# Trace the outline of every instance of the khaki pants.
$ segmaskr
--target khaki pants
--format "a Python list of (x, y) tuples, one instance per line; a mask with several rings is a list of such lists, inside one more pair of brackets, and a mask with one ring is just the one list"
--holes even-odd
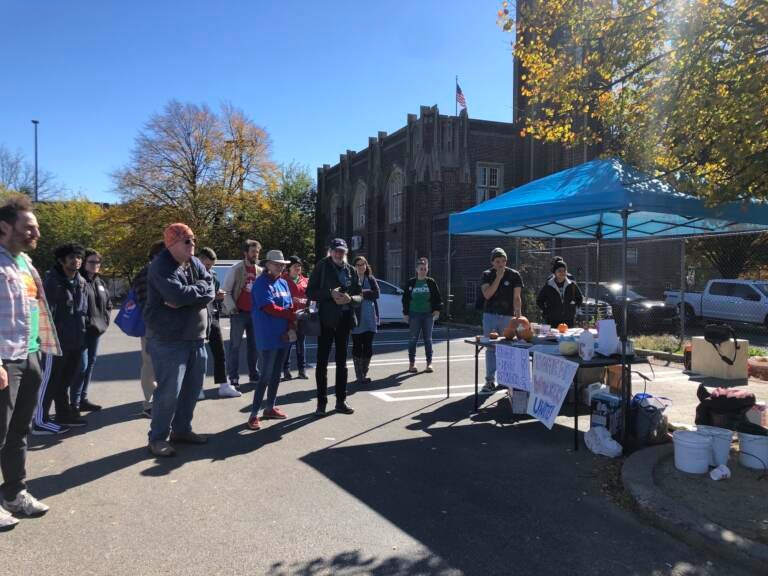
[(156, 386), (154, 369), (150, 355), (147, 350), (147, 341), (145, 337), (141, 337), (141, 358), (142, 362), (141, 369), (141, 384), (144, 396), (143, 408), (146, 409), (151, 408), (152, 404), (151, 400)]

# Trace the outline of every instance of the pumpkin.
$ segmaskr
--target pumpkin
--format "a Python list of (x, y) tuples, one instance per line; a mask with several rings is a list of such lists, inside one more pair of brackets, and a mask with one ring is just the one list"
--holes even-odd
[(567, 332), (569, 327), (568, 326), (567, 324), (563, 323), (562, 323), (558, 325), (557, 329), (559, 333), (563, 334)]
[(533, 338), (533, 332), (530, 323), (527, 318), (523, 316), (519, 316), (519, 317), (511, 319), (504, 331), (504, 337), (509, 340), (515, 339), (515, 337), (528, 340)]

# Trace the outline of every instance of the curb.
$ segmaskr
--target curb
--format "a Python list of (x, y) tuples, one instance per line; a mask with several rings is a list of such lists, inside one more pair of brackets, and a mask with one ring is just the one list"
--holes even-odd
[(641, 450), (631, 455), (625, 462), (622, 468), (622, 480), (624, 487), (635, 503), (640, 513), (654, 525), (692, 545), (739, 563), (756, 573), (761, 573), (768, 564), (768, 545), (745, 538), (707, 519), (702, 515), (670, 498), (661, 492), (654, 481), (654, 470), (660, 461), (673, 457), (673, 445), (667, 444)]

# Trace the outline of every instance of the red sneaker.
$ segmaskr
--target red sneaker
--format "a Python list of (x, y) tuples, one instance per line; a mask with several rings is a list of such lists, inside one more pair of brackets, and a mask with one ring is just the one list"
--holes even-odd
[(258, 416), (252, 416), (248, 419), (247, 426), (250, 430), (259, 430), (261, 429), (261, 425), (260, 420)]
[(265, 409), (262, 417), (265, 419), (286, 419), (287, 415), (283, 411), (278, 408), (271, 409)]

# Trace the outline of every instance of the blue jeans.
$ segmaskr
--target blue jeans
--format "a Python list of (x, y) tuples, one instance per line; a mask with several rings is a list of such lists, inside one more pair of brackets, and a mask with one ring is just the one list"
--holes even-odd
[(251, 312), (239, 312), (230, 318), (230, 338), (227, 363), (230, 381), (239, 381), (240, 350), (243, 334), (245, 331), (247, 344), (247, 360), (249, 376), (249, 381), (256, 382), (261, 378), (257, 366), (257, 356)]
[[(483, 334), (487, 337), (493, 330), (501, 335), (511, 320), (512, 316), (488, 313), (483, 313)], [(496, 361), (495, 348), (491, 347), (486, 347), (486, 384), (495, 385)]]
[(80, 406), (81, 402), (86, 401), (88, 397), (87, 393), (98, 350), (100, 335), (86, 335), (85, 340), (85, 346), (82, 352), (81, 368), (81, 372), (75, 375), (75, 379), (70, 389), (70, 403), (75, 406)]
[(287, 372), (290, 368), (290, 352), (292, 347), (295, 347), (298, 372), (304, 372), (306, 367), (305, 356), (305, 334), (297, 329), (297, 340), (286, 349), (286, 353), (283, 368)]
[(174, 432), (183, 435), (192, 432), (191, 423), (195, 407), (205, 377), (207, 354), (204, 340), (182, 341), (166, 341), (150, 338), (147, 342), (147, 347), (152, 359), (157, 385), (153, 396), (152, 417), (149, 434), (149, 442), (167, 440), (172, 426)]
[(265, 409), (273, 409), (274, 407), (281, 375), (281, 370), (289, 348), (280, 348), (268, 350), (258, 350), (260, 364), (262, 368), (262, 374), (254, 393), (251, 416), (256, 416), (260, 410), (265, 391), (267, 391), (267, 400)]
[(434, 319), (431, 312), (413, 312), (409, 314), (409, 326), (410, 332), (409, 337), (408, 352), (409, 360), (411, 364), (415, 363), (416, 353), (416, 349), (420, 334), (423, 335), (426, 358), (427, 364), (431, 364), (433, 355), (432, 339), (432, 335), (434, 324)]

